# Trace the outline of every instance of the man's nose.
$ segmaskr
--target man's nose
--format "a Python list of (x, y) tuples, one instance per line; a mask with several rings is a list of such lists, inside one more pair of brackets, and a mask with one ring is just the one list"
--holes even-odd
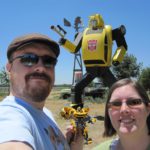
[(35, 70), (41, 72), (45, 71), (46, 68), (45, 67), (41, 59), (40, 58), (35, 66)]

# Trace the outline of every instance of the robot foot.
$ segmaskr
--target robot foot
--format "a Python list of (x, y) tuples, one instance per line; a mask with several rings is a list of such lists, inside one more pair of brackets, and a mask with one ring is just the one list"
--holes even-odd
[(92, 143), (92, 139), (91, 138), (87, 138), (89, 139), (86, 139), (85, 144), (87, 145)]

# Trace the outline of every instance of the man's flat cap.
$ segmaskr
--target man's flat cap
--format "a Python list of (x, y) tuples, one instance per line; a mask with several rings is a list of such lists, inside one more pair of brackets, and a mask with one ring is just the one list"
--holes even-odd
[(19, 50), (19, 48), (29, 43), (36, 42), (44, 43), (48, 45), (50, 48), (50, 50), (54, 52), (57, 58), (59, 56), (60, 50), (59, 46), (55, 41), (51, 40), (48, 36), (36, 33), (31, 33), (33, 34), (29, 34), (22, 36), (21, 36), (13, 40), (8, 47), (7, 52), (7, 58), (10, 59), (11, 54), (17, 50)]

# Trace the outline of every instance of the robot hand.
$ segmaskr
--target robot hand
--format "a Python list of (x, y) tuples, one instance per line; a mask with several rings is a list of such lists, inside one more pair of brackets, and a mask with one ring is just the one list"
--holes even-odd
[(64, 45), (66, 41), (66, 39), (64, 38), (60, 38), (58, 43), (61, 45)]
[(124, 35), (126, 34), (126, 29), (124, 25), (121, 25), (120, 28), (119, 28), (123, 36)]
[(111, 63), (115, 66), (118, 66), (120, 64), (119, 61), (114, 61)]

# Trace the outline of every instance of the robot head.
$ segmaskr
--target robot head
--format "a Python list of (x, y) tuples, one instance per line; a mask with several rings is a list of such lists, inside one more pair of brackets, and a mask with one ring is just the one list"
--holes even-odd
[(89, 23), (89, 28), (96, 29), (105, 27), (104, 26), (104, 22), (102, 16), (98, 14), (94, 14), (96, 15), (90, 16)]

